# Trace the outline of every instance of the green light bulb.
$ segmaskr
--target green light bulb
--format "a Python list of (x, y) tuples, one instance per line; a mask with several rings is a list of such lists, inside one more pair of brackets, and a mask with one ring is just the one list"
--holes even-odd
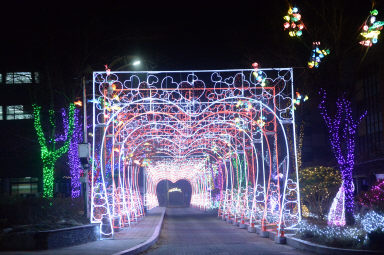
[(372, 14), (370, 15), (377, 16), (378, 15), (378, 11), (375, 9), (370, 12)]

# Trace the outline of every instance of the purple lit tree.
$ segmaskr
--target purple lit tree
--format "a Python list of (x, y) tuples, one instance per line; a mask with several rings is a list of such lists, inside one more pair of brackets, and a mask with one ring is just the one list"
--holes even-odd
[[(80, 185), (81, 187), (80, 179), (81, 165), (80, 160), (78, 156), (78, 144), (82, 142), (82, 128), (81, 123), (79, 120), (79, 114), (80, 110), (75, 108), (74, 117), (74, 128), (68, 151), (68, 164), (70, 168), (71, 182), (71, 197), (76, 198), (80, 196)], [(56, 141), (66, 140), (69, 128), (68, 124), (69, 124), (67, 115), (65, 109), (63, 109), (62, 114), (64, 126), (64, 135), (57, 137)]]
[(328, 129), (329, 139), (336, 159), (338, 163), (342, 178), (345, 194), (345, 212), (346, 224), (350, 225), (354, 224), (354, 219), (353, 215), (354, 209), (354, 189), (352, 176), (355, 160), (355, 145), (356, 133), (359, 123), (366, 114), (366, 112), (361, 115), (357, 120), (354, 120), (352, 114), (351, 102), (343, 97), (337, 99), (336, 104), (337, 108), (336, 113), (333, 117), (329, 115), (326, 106), (326, 91), (322, 89), (319, 93), (321, 97), (321, 101), (318, 107)]

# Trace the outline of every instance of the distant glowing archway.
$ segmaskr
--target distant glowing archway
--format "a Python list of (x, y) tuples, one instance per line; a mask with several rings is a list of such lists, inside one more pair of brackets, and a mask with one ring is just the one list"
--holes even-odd
[(209, 170), (206, 168), (207, 158), (198, 158), (180, 159), (176, 159), (160, 160), (148, 165), (146, 169), (146, 204), (149, 210), (150, 209), (158, 205), (156, 194), (158, 183), (163, 180), (168, 180), (174, 183), (181, 180), (185, 180), (189, 182), (192, 188), (191, 200), (191, 204), (201, 207), (205, 204), (209, 207), (211, 202), (210, 194), (207, 189), (203, 188), (211, 184), (211, 178), (206, 178), (210, 176)]

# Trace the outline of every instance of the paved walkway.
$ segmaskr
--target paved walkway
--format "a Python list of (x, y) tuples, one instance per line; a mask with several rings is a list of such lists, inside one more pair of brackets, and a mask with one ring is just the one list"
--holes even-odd
[(129, 229), (115, 233), (114, 239), (102, 240), (96, 241), (74, 246), (57, 249), (37, 251), (22, 251), (0, 252), (0, 255), (23, 255), (27, 254), (46, 255), (85, 255), (100, 255), (121, 254), (121, 252), (134, 248), (144, 243), (150, 239), (154, 233), (162, 218), (163, 213), (165, 209), (164, 207), (158, 207), (149, 211), (148, 213), (141, 221), (134, 225)]
[(217, 216), (204, 213), (193, 208), (167, 208), (162, 230), (158, 242), (147, 251), (142, 254), (149, 255), (197, 255), (211, 254), (232, 255), (248, 254), (260, 255), (264, 254), (305, 255), (314, 254), (307, 252), (301, 251), (287, 245), (277, 244), (268, 238), (263, 238), (256, 234), (227, 223), (217, 218)]

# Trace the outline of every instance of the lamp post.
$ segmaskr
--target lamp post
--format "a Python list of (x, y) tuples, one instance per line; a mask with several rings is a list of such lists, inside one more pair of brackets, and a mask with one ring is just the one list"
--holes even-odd
[(86, 97), (86, 87), (85, 76), (82, 77), (83, 97), (83, 143), (79, 144), (78, 150), (80, 162), (81, 162), (84, 173), (83, 177), (81, 178), (80, 179), (82, 183), (82, 188), (84, 200), (84, 211), (88, 219), (90, 218), (89, 206), (88, 203), (89, 185), (88, 178), (89, 164), (90, 148), (90, 144), (88, 143), (87, 134), (87, 120)]

